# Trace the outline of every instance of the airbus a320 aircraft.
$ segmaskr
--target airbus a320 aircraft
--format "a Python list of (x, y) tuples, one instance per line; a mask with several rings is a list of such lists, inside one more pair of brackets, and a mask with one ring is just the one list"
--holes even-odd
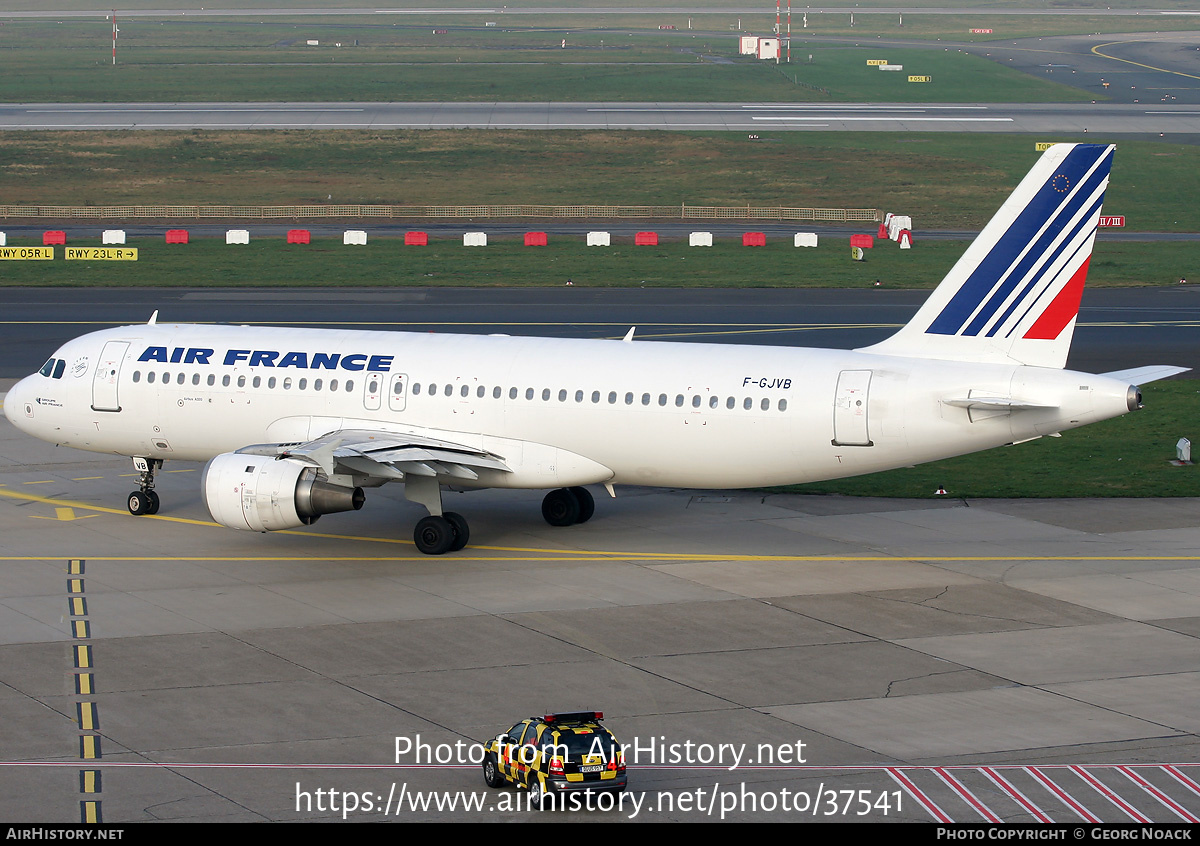
[(595, 510), (587, 485), (624, 484), (719, 488), (780, 485), (870, 473), (1051, 435), (1140, 408), (1138, 383), (1163, 378), (1188, 368), (1156, 366), (1097, 375), (1064, 370), (1113, 156), (1111, 145), (1055, 145), (1041, 158), (909, 323), (883, 343), (854, 351), (635, 341), (632, 329), (623, 341), (455, 335), (149, 323), (97, 331), (69, 342), (7, 394), (5, 413), (18, 428), (48, 442), (133, 457), (141, 482), (127, 501), (133, 515), (158, 512), (153, 473), (168, 459), (207, 460), (201, 487), (213, 519), (230, 528), (265, 532), (311, 524), (321, 515), (361, 508), (365, 489), (399, 481), (407, 498), (429, 509), (414, 531), (416, 546), (428, 555), (463, 549), (469, 537), (465, 518), (441, 508), (442, 487), (548, 489), (541, 511), (556, 527), (585, 522)]

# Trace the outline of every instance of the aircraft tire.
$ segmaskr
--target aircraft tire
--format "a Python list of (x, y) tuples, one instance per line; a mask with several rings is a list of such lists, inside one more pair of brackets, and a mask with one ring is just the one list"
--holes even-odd
[(158, 513), (161, 503), (159, 495), (155, 491), (151, 490), (144, 493), (147, 500), (147, 508), (144, 514), (153, 515)]
[(435, 516), (428, 516), (417, 522), (414, 534), (414, 542), (419, 551), (428, 555), (440, 555), (450, 551), (455, 539), (455, 533), (452, 525), (445, 517)]
[(444, 512), (442, 516), (449, 522), (453, 530), (454, 535), (454, 539), (448, 551), (458, 551), (466, 547), (470, 535), (468, 523), (462, 515), (454, 512)]
[(552, 526), (569, 526), (578, 522), (580, 511), (580, 501), (572, 491), (566, 488), (551, 490), (545, 497), (542, 504), (542, 513), (545, 520)]
[(146, 493), (140, 491), (136, 491), (129, 494), (127, 501), (127, 506), (130, 513), (135, 516), (139, 516), (150, 513), (150, 500)]
[(595, 502), (593, 497), (587, 489), (580, 486), (567, 489), (575, 496), (579, 503), (580, 509), (579, 516), (576, 521), (578, 523), (584, 523), (591, 519), (595, 511)]

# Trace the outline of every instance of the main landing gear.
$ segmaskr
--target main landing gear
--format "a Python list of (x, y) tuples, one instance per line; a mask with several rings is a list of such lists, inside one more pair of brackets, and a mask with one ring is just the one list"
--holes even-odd
[(164, 462), (160, 459), (148, 459), (134, 456), (133, 461), (135, 470), (139, 471), (139, 490), (128, 494), (127, 507), (131, 514), (136, 516), (157, 514), (161, 503), (158, 495), (153, 489), (153, 478), (155, 470), (160, 469)]
[(585, 487), (572, 487), (553, 490), (546, 495), (542, 504), (542, 515), (551, 526), (567, 526), (586, 522), (593, 516), (595, 508), (594, 499)]
[[(411, 476), (405, 483), (405, 497), (426, 507), (431, 514), (416, 523), (414, 534), (414, 543), (419, 551), (428, 555), (439, 555), (464, 549), (469, 539), (469, 529), (466, 519), (459, 513), (442, 511), (440, 486), (435, 478)], [(542, 506), (543, 516), (551, 526), (566, 526), (585, 522), (593, 516), (595, 509), (593, 496), (583, 487), (554, 489), (545, 496)]]

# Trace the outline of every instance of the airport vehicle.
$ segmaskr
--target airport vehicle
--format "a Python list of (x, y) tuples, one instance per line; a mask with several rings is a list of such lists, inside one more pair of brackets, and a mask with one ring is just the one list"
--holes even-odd
[(484, 781), (493, 788), (509, 783), (528, 789), (532, 806), (540, 809), (546, 796), (581, 791), (624, 791), (628, 783), (623, 749), (603, 723), (603, 711), (586, 711), (544, 715), (523, 720), (485, 745), (483, 767)]
[(160, 506), (153, 475), (168, 459), (207, 461), (201, 487), (214, 520), (230, 528), (265, 532), (310, 524), (322, 515), (361, 508), (365, 489), (395, 482), (430, 514), (416, 523), (414, 542), (424, 554), (462, 550), (470, 535), (465, 517), (442, 509), (442, 487), (548, 489), (541, 511), (551, 525), (567, 526), (589, 520), (596, 506), (587, 485), (603, 485), (612, 497), (617, 484), (719, 488), (780, 485), (870, 473), (1051, 435), (1140, 408), (1138, 385), (1188, 369), (1156, 365), (1097, 375), (1064, 370), (1115, 148), (1103, 145), (1054, 145), (1043, 155), (909, 323), (883, 342), (853, 351), (637, 341), (632, 330), (620, 341), (170, 324), (156, 322), (96, 331), (64, 344), (38, 373), (21, 380), (8, 394), (4, 412), (19, 429), (49, 442), (132, 457), (141, 477), (127, 504), (133, 514), (153, 514)]

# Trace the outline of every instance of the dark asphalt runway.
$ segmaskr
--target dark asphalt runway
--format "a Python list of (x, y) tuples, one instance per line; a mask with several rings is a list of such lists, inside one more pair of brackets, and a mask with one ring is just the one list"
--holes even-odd
[[(495, 333), (592, 338), (618, 338), (635, 325), (638, 339), (842, 348), (854, 348), (880, 341), (909, 319), (929, 293), (922, 291), (584, 289), (307, 289), (295, 292), (277, 289), (75, 289), (9, 289), (1, 291), (0, 378), (15, 378), (35, 371), (65, 340), (107, 326), (145, 322), (157, 308), (160, 322), (202, 322), (349, 327), (378, 330)], [(1200, 369), (1200, 285), (1163, 288), (1086, 290), (1068, 368), (1101, 373), (1148, 364), (1172, 364)]]

